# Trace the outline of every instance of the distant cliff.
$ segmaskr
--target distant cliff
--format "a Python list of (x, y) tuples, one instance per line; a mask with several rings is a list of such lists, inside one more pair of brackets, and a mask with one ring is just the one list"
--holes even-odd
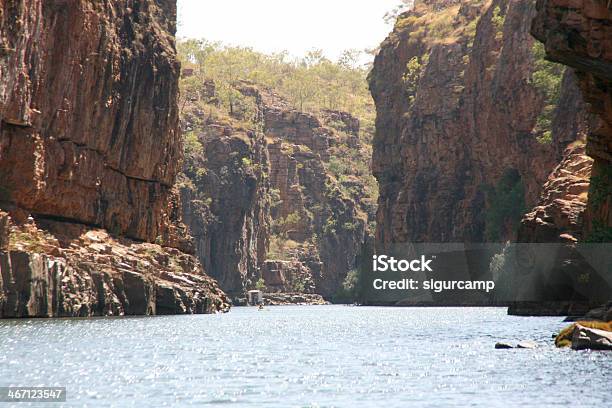
[(183, 110), (182, 121), (186, 136), (186, 157), (182, 173), (179, 180), (184, 220), (189, 227), (194, 239), (196, 254), (207, 270), (219, 283), (224, 290), (234, 296), (243, 295), (246, 288), (252, 288), (260, 277), (259, 267), (264, 261), (269, 247), (270, 231), (270, 185), (268, 177), (268, 156), (267, 143), (263, 134), (229, 117), (217, 118), (210, 113), (210, 109), (216, 110), (215, 103), (216, 94), (214, 82), (208, 81), (208, 92), (204, 96), (205, 102), (211, 102), (204, 109), (194, 101), (187, 103)]
[(329, 299), (337, 293), (349, 272), (356, 267), (358, 257), (367, 236), (368, 211), (373, 214), (372, 203), (366, 203), (362, 182), (355, 178), (339, 181), (330, 169), (330, 160), (338, 148), (349, 146), (355, 152), (359, 152), (359, 121), (345, 112), (325, 111), (320, 118), (313, 114), (299, 111), (272, 89), (246, 82), (234, 84), (242, 102), (250, 107), (252, 116), (248, 120), (228, 114), (219, 104), (215, 83), (209, 80), (199, 90), (198, 96), (185, 103), (182, 116), (187, 140), (186, 160), (181, 179), (181, 191), (185, 220), (195, 238), (198, 257), (224, 290), (237, 297), (263, 283), (270, 292), (318, 293)]
[(188, 250), (188, 241), (175, 236), (181, 228), (172, 188), (181, 162), (182, 144), (179, 132), (177, 100), (179, 67), (175, 50), (176, 3), (170, 0), (133, 2), (128, 0), (113, 2), (19, 0), (3, 2), (0, 8), (0, 202), (2, 225), (0, 317), (213, 312), (226, 307), (224, 296), (194, 258), (170, 246)]
[(573, 73), (559, 65), (546, 61), (543, 48), (530, 35), (531, 22), (536, 12), (534, 3), (528, 0), (494, 1), (418, 1), (414, 9), (399, 16), (393, 31), (380, 47), (370, 78), (370, 85), (377, 107), (377, 128), (374, 142), (373, 169), (380, 185), (376, 242), (380, 249), (397, 242), (498, 242), (516, 238), (519, 224), (524, 212), (536, 204), (549, 174), (562, 159), (566, 146), (586, 135), (589, 122)]

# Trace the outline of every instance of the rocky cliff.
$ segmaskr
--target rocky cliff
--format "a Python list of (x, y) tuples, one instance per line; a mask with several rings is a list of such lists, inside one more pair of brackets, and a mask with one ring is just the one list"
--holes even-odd
[(176, 174), (180, 155), (176, 99), (178, 90), (178, 64), (174, 52), (175, 4), (171, 1), (123, 2), (119, 4), (108, 2), (53, 2), (25, 1), (3, 2), (2, 23), (0, 106), (2, 125), (0, 173), (5, 201), (42, 217), (57, 217), (104, 228), (141, 240), (154, 240), (162, 227), (163, 208)]
[[(359, 121), (345, 112), (327, 111), (321, 114), (322, 118), (296, 109), (273, 90), (246, 82), (234, 84), (243, 104), (250, 107), (247, 117), (228, 114), (219, 106), (214, 83), (207, 81), (205, 86), (186, 103), (182, 113), (182, 119), (188, 140), (182, 192), (185, 219), (195, 237), (198, 256), (223, 289), (238, 297), (256, 286), (265, 284), (268, 291), (317, 293), (329, 298), (337, 292), (349, 271), (355, 267), (357, 257), (365, 240), (368, 214), (373, 204), (360, 201), (359, 180), (338, 181), (329, 168), (329, 161), (336, 153), (335, 148), (351, 144), (358, 150)], [(337, 130), (326, 123), (332, 123), (342, 129)]]
[(190, 104), (183, 110), (183, 124), (188, 139), (185, 164), (180, 180), (184, 219), (189, 227), (195, 240), (196, 254), (210, 274), (217, 279), (222, 288), (232, 295), (242, 295), (247, 288), (253, 288), (260, 276), (259, 267), (265, 260), (269, 245), (270, 219), (270, 209), (267, 142), (260, 132), (242, 127), (236, 120), (216, 118), (196, 104)]
[(532, 1), (419, 1), (413, 10), (400, 15), (393, 31), (380, 47), (370, 78), (370, 85), (377, 107), (377, 128), (374, 143), (373, 169), (381, 187), (377, 223), (377, 244), (381, 249), (395, 242), (470, 242), (501, 241), (514, 238), (523, 212), (537, 203), (543, 186), (550, 172), (562, 158), (565, 147), (579, 137), (580, 130), (587, 126), (584, 109), (573, 73), (545, 60), (543, 50), (530, 34), (531, 21), (537, 11)]
[(9, 241), (1, 253), (3, 299), (0, 314), (5, 317), (208, 312), (225, 308), (225, 298), (213, 281), (206, 277), (195, 259), (177, 250), (143, 242), (154, 242), (184, 247), (187, 242), (176, 237), (178, 214), (173, 214), (172, 190), (182, 153), (178, 124), (177, 98), (179, 65), (174, 48), (176, 6), (174, 1), (130, 1), (113, 2), (14, 0), (0, 4), (0, 206), (11, 214), (3, 242)]
[(7, 213), (0, 213), (4, 246), (0, 255), (0, 317), (69, 317), (209, 313), (227, 309), (228, 305), (224, 294), (218, 287), (215, 281), (202, 273), (202, 269), (196, 258), (176, 249), (155, 244), (138, 242), (125, 238), (111, 236), (107, 231), (67, 222), (37, 221), (31, 220), (18, 226), (10, 224)]
[[(547, 58), (574, 68), (582, 96), (593, 116), (587, 120), (590, 125), (580, 131), (582, 141), (567, 150), (563, 160), (550, 176), (537, 206), (523, 218), (518, 238), (519, 242), (554, 242), (560, 244), (558, 253), (548, 269), (535, 273), (537, 298), (549, 302), (513, 305), (509, 312), (520, 314), (565, 314), (580, 315), (612, 296), (612, 278), (605, 260), (610, 252), (608, 247), (590, 243), (603, 243), (612, 241), (611, 219), (609, 210), (612, 190), (610, 143), (612, 139), (612, 116), (610, 107), (612, 98), (612, 30), (610, 26), (612, 15), (610, 4), (603, 1), (538, 1), (532, 27), (532, 34), (545, 44)], [(576, 110), (571, 101), (577, 99), (573, 96), (563, 103)]]
[[(357, 179), (344, 179), (336, 177), (330, 167), (329, 160), (337, 154), (336, 147), (350, 145), (358, 152), (358, 121), (346, 113), (329, 111), (323, 112), (321, 119), (312, 114), (298, 111), (276, 94), (268, 91), (257, 93), (263, 120), (263, 131), (270, 140), (269, 150), (270, 158), (270, 185), (278, 194), (278, 204), (272, 211), (276, 236), (283, 248), (278, 252), (285, 252), (286, 246), (296, 246), (293, 256), (305, 264), (311, 271), (315, 291), (327, 298), (332, 297), (341, 286), (349, 271), (356, 267), (357, 259), (367, 235), (368, 211), (364, 198), (362, 182)], [(328, 123), (333, 123), (340, 129), (334, 129)], [(308, 283), (309, 279), (301, 283)]]
[(544, 186), (537, 206), (530, 211), (523, 217), (518, 234), (517, 241), (523, 243), (554, 243), (558, 242), (571, 244), (583, 240), (583, 215), (586, 208), (593, 160), (586, 155), (584, 141), (580, 140), (569, 146), (565, 152), (562, 160), (557, 167), (553, 170)]
[(544, 43), (548, 58), (574, 68), (577, 74), (584, 99), (588, 102), (590, 111), (596, 115), (599, 120), (589, 133), (587, 139), (587, 153), (594, 159), (591, 186), (585, 218), (585, 238), (593, 242), (609, 242), (612, 238), (612, 213), (610, 209), (612, 197), (612, 174), (611, 170), (612, 160), (612, 8), (611, 3), (601, 0), (569, 1), (563, 0), (540, 1), (537, 4), (537, 14), (534, 20), (532, 32), (535, 37)]

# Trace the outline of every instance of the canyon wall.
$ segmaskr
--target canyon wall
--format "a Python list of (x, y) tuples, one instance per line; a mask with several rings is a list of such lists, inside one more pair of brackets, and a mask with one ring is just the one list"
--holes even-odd
[(242, 295), (247, 288), (252, 288), (260, 277), (259, 266), (264, 262), (269, 246), (270, 212), (267, 141), (260, 132), (242, 128), (231, 120), (225, 121), (210, 118), (205, 110), (190, 104), (183, 111), (183, 126), (188, 135), (186, 160), (179, 180), (184, 219), (195, 239), (196, 255), (204, 265), (206, 271), (218, 281), (221, 287), (231, 295)]
[(177, 103), (179, 66), (175, 50), (176, 1), (70, 1), (10, 0), (0, 4), (0, 200), (5, 228), (2, 238), (0, 316), (9, 317), (212, 312), (227, 308), (225, 296), (205, 274), (195, 258), (167, 245), (189, 250), (189, 240), (175, 235), (181, 230), (173, 186), (182, 156)]
[(612, 240), (612, 213), (610, 209), (612, 197), (612, 162), (612, 7), (608, 2), (601, 0), (586, 0), (582, 1), (560, 0), (541, 1), (537, 1), (537, 15), (533, 22), (533, 35), (544, 43), (548, 58), (574, 68), (577, 74), (583, 97), (588, 102), (590, 111), (597, 116), (598, 122), (587, 135), (586, 153), (594, 159), (591, 186), (585, 218), (584, 237), (592, 242), (608, 242)]
[[(365, 241), (369, 207), (360, 198), (361, 181), (357, 180), (340, 181), (333, 176), (328, 163), (336, 145), (358, 145), (359, 121), (345, 112), (325, 111), (320, 118), (313, 114), (299, 111), (271, 89), (246, 82), (235, 83), (235, 88), (243, 97), (242, 103), (251, 107), (249, 119), (228, 115), (220, 106), (213, 81), (206, 81), (199, 94), (185, 104), (182, 114), (188, 149), (181, 184), (184, 217), (196, 240), (196, 252), (210, 274), (217, 279), (224, 290), (239, 299), (248, 290), (264, 283), (268, 292), (318, 293), (329, 299), (339, 290), (349, 271), (356, 266), (357, 258)], [(328, 122), (337, 125), (341, 130), (328, 126)]]
[[(611, 143), (612, 137), (612, 6), (603, 0), (585, 1), (552, 1), (537, 1), (537, 11), (532, 26), (532, 35), (544, 44), (547, 58), (571, 67), (575, 72), (582, 95), (582, 100), (586, 101), (590, 112), (589, 125), (580, 131), (584, 134), (580, 143), (570, 146), (560, 164), (550, 176), (537, 206), (524, 216), (518, 236), (518, 242), (554, 242), (560, 244), (549, 267), (535, 272), (530, 287), (543, 302), (513, 304), (508, 312), (515, 314), (562, 314), (581, 315), (612, 297), (612, 278), (607, 260), (610, 252), (608, 245), (600, 245), (612, 241), (612, 217), (610, 213), (610, 203), (612, 199)], [(566, 106), (571, 107), (576, 98), (564, 100)]]
[[(279, 203), (272, 211), (272, 217), (277, 225), (277, 233), (284, 234), (291, 241), (297, 243), (294, 257), (310, 269), (315, 292), (327, 298), (332, 297), (341, 286), (349, 271), (357, 266), (357, 258), (366, 239), (368, 219), (367, 205), (363, 200), (362, 183), (359, 179), (341, 180), (335, 177), (329, 167), (329, 160), (335, 153), (335, 146), (347, 145), (358, 151), (358, 121), (347, 113), (330, 111), (322, 112), (321, 118), (309, 113), (301, 112), (291, 106), (281, 97), (270, 91), (260, 91), (257, 96), (263, 119), (263, 131), (270, 140), (270, 185), (278, 194)], [(333, 122), (339, 129), (335, 129), (329, 124)], [(347, 131), (340, 135), (340, 129)]]
[(370, 85), (377, 107), (377, 128), (374, 144), (373, 169), (380, 186), (376, 241), (380, 249), (399, 242), (498, 242), (516, 238), (517, 228), (524, 212), (536, 204), (549, 174), (562, 159), (566, 147), (584, 133), (588, 121), (573, 72), (544, 60), (544, 54), (530, 34), (531, 21), (536, 12), (533, 1), (418, 1), (414, 9), (399, 16), (393, 31), (380, 47), (370, 78)]
[(4, 1), (2, 15), (2, 53), (0, 57), (0, 112), (2, 124), (0, 174), (5, 201), (41, 217), (55, 217), (104, 228), (141, 240), (154, 240), (162, 227), (163, 209), (177, 171), (181, 152), (176, 101), (179, 68), (174, 49), (176, 7), (173, 1), (71, 2), (24, 1)]

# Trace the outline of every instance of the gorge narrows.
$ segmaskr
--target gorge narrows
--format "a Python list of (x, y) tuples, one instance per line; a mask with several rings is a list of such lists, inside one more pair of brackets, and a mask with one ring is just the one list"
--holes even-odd
[(297, 406), (450, 406), (610, 406), (609, 378), (612, 371), (612, 103), (612, 6), (609, 0), (312, 0), (308, 2), (232, 0), (0, 0), (0, 404), (52, 402), (69, 406), (145, 406), (230, 405), (258, 408)]
[[(586, 267), (577, 260), (576, 243), (606, 242), (610, 226), (608, 176), (609, 103), (606, 9), (595, 4), (561, 12), (555, 1), (420, 1), (396, 17), (394, 28), (381, 45), (371, 68), (361, 65), (359, 52), (347, 50), (336, 63), (315, 49), (301, 60), (203, 40), (182, 39), (175, 43), (176, 5), (173, 1), (122, 3), (114, 10), (82, 1), (72, 6), (25, 0), (2, 7), (2, 134), (0, 171), (2, 210), (2, 315), (6, 317), (182, 313), (227, 310), (229, 303), (244, 304), (248, 290), (265, 289), (274, 303), (362, 302), (369, 254), (407, 243), (552, 243), (562, 248), (551, 273), (569, 279)], [(551, 286), (543, 285), (538, 296), (552, 300), (561, 295)], [(585, 42), (575, 45), (569, 32), (578, 32)], [(84, 32), (75, 43), (70, 33)], [(567, 313), (567, 302), (554, 313)]]

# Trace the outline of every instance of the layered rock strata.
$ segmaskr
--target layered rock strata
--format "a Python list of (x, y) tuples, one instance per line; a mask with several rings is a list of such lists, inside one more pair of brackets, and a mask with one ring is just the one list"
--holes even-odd
[(383, 43), (370, 78), (370, 85), (377, 107), (377, 128), (374, 143), (373, 169), (381, 187), (377, 220), (377, 246), (382, 249), (399, 242), (479, 242), (513, 240), (522, 213), (536, 203), (549, 173), (561, 159), (565, 147), (577, 138), (585, 120), (578, 89), (569, 71), (562, 80), (562, 69), (546, 64), (530, 34), (531, 20), (535, 14), (535, 5), (529, 1), (417, 1), (415, 8), (399, 17), (393, 32)]
[[(346, 193), (347, 187), (333, 176), (328, 166), (335, 144), (358, 145), (359, 122), (347, 113), (328, 111), (322, 112), (323, 120), (312, 114), (301, 112), (290, 106), (283, 98), (268, 90), (260, 90), (246, 94), (256, 94), (263, 120), (263, 131), (270, 142), (268, 149), (270, 157), (270, 185), (279, 195), (279, 203), (272, 211), (273, 219), (290, 240), (297, 242), (302, 248), (295, 257), (311, 270), (316, 292), (327, 298), (332, 297), (341, 286), (348, 272), (356, 267), (357, 258), (365, 241), (368, 215), (361, 200)], [(342, 141), (334, 128), (327, 126), (332, 122), (347, 132), (348, 137)], [(302, 280), (300, 285), (307, 285), (310, 280)]]
[(517, 239), (518, 242), (549, 243), (559, 242), (574, 243), (583, 240), (583, 216), (587, 203), (590, 179), (593, 161), (590, 157), (586, 155), (584, 141), (577, 141), (567, 148), (559, 165), (553, 170), (544, 186), (538, 205), (525, 215), (522, 220)]
[(611, 241), (612, 215), (610, 204), (612, 200), (612, 174), (611, 170), (612, 159), (612, 8), (608, 1), (598, 0), (570, 1), (565, 0), (538, 0), (537, 5), (537, 15), (533, 22), (532, 34), (540, 41), (544, 43), (548, 58), (574, 68), (577, 74), (584, 99), (588, 102), (590, 111), (598, 117), (599, 123), (590, 132), (587, 139), (587, 152), (594, 160), (591, 182), (592, 187), (585, 216), (585, 236), (592, 241), (607, 242)]
[[(578, 158), (573, 150), (551, 175), (537, 207), (524, 218), (519, 237), (520, 242), (561, 242), (563, 249), (556, 259), (554, 266), (554, 279), (544, 279), (537, 273), (537, 280), (549, 282), (540, 286), (539, 298), (547, 300), (556, 299), (565, 301), (551, 306), (551, 302), (522, 305), (515, 305), (509, 309), (511, 313), (540, 313), (552, 310), (553, 314), (583, 315), (588, 309), (612, 297), (612, 276), (606, 262), (610, 249), (600, 244), (612, 241), (612, 220), (609, 209), (612, 196), (612, 177), (610, 152), (612, 136), (612, 52), (612, 12), (609, 4), (604, 1), (550, 1), (537, 1), (537, 12), (532, 25), (532, 34), (544, 44), (547, 58), (566, 65), (574, 69), (583, 98), (593, 116), (589, 121), (590, 126), (584, 129), (588, 160), (581, 151)], [(585, 260), (585, 249), (600, 255)], [(566, 98), (566, 106), (576, 109), (570, 100)], [(561, 289), (552, 285), (562, 283)], [(576, 248), (583, 248), (581, 255)]]
[(182, 145), (179, 133), (177, 99), (179, 66), (175, 50), (176, 1), (126, 0), (115, 2), (14, 0), (0, 4), (0, 207), (11, 215), (4, 215), (1, 260), (0, 317), (32, 317), (211, 312), (228, 308), (225, 297), (189, 252), (191, 240), (184, 235), (173, 185), (181, 163)]
[(0, 232), (3, 242), (7, 242), (0, 253), (0, 318), (31, 317), (70, 317), (210, 313), (229, 309), (229, 302), (214, 280), (203, 274), (200, 264), (195, 258), (176, 249), (153, 244), (136, 242), (125, 238), (114, 238), (104, 230), (87, 228), (80, 224), (49, 222), (37, 223), (32, 220), (19, 226), (11, 225), (5, 212), (0, 218), (6, 227)]
[(222, 288), (232, 295), (242, 295), (247, 288), (252, 287), (260, 277), (260, 266), (264, 261), (269, 247), (270, 207), (268, 172), (268, 154), (266, 141), (261, 133), (235, 127), (230, 123), (207, 121), (196, 126), (193, 121), (204, 114), (196, 109), (184, 115), (184, 123), (194, 137), (194, 150), (189, 153), (184, 168), (184, 174), (181, 178), (181, 199), (183, 206), (183, 216), (195, 240), (196, 254), (209, 274), (217, 279)]
[(176, 99), (179, 67), (174, 48), (176, 6), (174, 1), (68, 2), (21, 0), (3, 2), (1, 17), (0, 76), (0, 182), (3, 188), (2, 200), (41, 217), (54, 217), (103, 228), (140, 240), (154, 240), (163, 228), (162, 214), (178, 169), (181, 152)]
[[(198, 256), (212, 276), (218, 279), (221, 287), (235, 296), (242, 296), (245, 290), (253, 288), (261, 278), (272, 292), (288, 292), (317, 293), (329, 298), (338, 290), (347, 274), (354, 266), (365, 237), (369, 208), (354, 197), (341, 190), (342, 184), (330, 174), (328, 164), (335, 144), (358, 144), (359, 121), (345, 112), (325, 111), (323, 120), (312, 114), (297, 110), (272, 90), (248, 83), (240, 83), (235, 86), (244, 97), (252, 100), (255, 111), (251, 125), (247, 130), (237, 118), (223, 118), (215, 104), (218, 99), (214, 93), (205, 95), (204, 109), (195, 100), (187, 104), (183, 116), (183, 126), (195, 143), (195, 149), (189, 152), (185, 163), (182, 196), (185, 218), (195, 236)], [(335, 130), (326, 123), (342, 127), (346, 137), (340, 138)], [(352, 191), (358, 192), (359, 181), (356, 186)]]

